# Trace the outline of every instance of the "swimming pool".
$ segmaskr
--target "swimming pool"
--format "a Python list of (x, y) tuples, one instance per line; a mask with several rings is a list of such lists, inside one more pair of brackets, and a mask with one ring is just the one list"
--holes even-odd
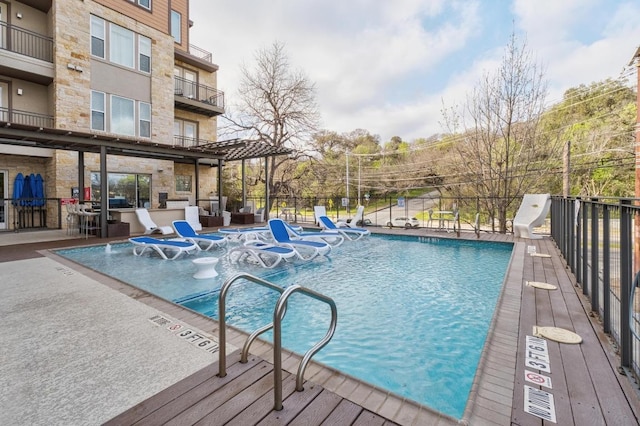
[[(129, 244), (115, 245), (107, 256), (103, 247), (62, 250), (57, 253), (209, 316), (217, 317), (217, 292), (224, 279), (242, 270), (286, 287), (295, 283), (311, 288), (334, 299), (338, 308), (338, 325), (334, 339), (313, 358), (346, 373), (457, 418), (462, 416), (512, 251), (512, 244), (409, 237), (371, 235), (367, 240), (346, 243), (334, 250), (329, 259), (318, 259), (306, 264), (286, 265), (275, 270), (267, 270), (245, 264), (231, 265), (223, 257), (218, 268), (220, 277), (210, 280), (192, 279), (194, 268), (189, 257), (175, 261), (163, 261), (151, 256), (133, 257)], [(321, 338), (327, 330), (330, 315), (326, 305), (296, 294), (290, 300), (283, 327), (283, 346), (301, 354)], [(255, 285), (238, 284), (231, 288), (227, 305), (229, 323), (249, 332), (271, 321), (276, 294)], [(198, 255), (211, 256), (216, 251)]]

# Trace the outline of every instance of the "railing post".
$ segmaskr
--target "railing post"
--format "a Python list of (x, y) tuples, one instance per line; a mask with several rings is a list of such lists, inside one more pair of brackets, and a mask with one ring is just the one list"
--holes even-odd
[(572, 208), (572, 211), (565, 211), (566, 217), (570, 217), (570, 224), (569, 229), (565, 229), (565, 235), (567, 239), (566, 249), (569, 254), (569, 263), (571, 271), (576, 275), (577, 265), (577, 249), (579, 241), (579, 217), (575, 213), (578, 207), (575, 205), (581, 201), (578, 199), (574, 199), (572, 203), (568, 203), (568, 206)]
[(630, 297), (632, 281), (631, 267), (632, 253), (632, 236), (631, 221), (632, 215), (628, 206), (631, 202), (628, 200), (622, 200), (620, 204), (620, 287), (621, 291), (620, 298), (620, 335), (621, 345), (620, 349), (621, 365), (627, 368), (631, 366), (632, 352), (632, 338), (630, 328), (630, 320), (632, 314), (630, 310)]
[(610, 210), (608, 204), (603, 204), (603, 238), (602, 236), (603, 243), (603, 299), (602, 304), (603, 314), (603, 328), (605, 333), (610, 333), (611, 329), (611, 325), (610, 292), (611, 261), (610, 250)]
[(591, 208), (591, 245), (590, 243), (591, 251), (591, 285), (590, 289), (591, 293), (591, 305), (592, 311), (598, 312), (599, 310), (599, 263), (599, 245), (600, 241), (599, 234), (599, 224), (598, 203), (592, 201)]

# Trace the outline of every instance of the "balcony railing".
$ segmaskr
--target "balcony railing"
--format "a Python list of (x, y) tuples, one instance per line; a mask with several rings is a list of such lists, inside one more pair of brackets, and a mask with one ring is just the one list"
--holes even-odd
[(212, 63), (212, 53), (204, 50), (194, 45), (189, 45), (189, 53), (194, 56), (198, 58), (207, 62)]
[(6, 50), (34, 58), (53, 63), (53, 39), (19, 27), (2, 22), (0, 22), (0, 49)]
[(52, 116), (30, 112), (13, 109), (9, 109), (4, 107), (0, 107), (0, 121), (46, 128), (54, 128), (54, 119)]
[(204, 85), (179, 77), (174, 77), (174, 93), (176, 96), (176, 105), (184, 109), (211, 116), (218, 115), (224, 113), (224, 92), (208, 86)]
[(194, 147), (203, 146), (205, 145), (210, 146), (213, 142), (209, 140), (195, 138), (186, 136), (174, 135), (174, 143), (173, 141), (175, 147), (189, 148)]
[(609, 199), (594, 197), (572, 198), (553, 197), (551, 212), (552, 236), (563, 255), (568, 267), (574, 273), (577, 285), (589, 300), (592, 314), (600, 319), (603, 329), (617, 345), (619, 351), (621, 366), (627, 374), (640, 379), (640, 293), (635, 287), (640, 284), (636, 281), (639, 268), (640, 258), (634, 236), (640, 215), (640, 207), (637, 199)]

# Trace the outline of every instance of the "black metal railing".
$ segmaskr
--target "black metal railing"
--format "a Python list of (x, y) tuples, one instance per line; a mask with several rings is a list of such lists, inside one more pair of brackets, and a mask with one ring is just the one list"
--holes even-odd
[(553, 197), (551, 210), (552, 222), (552, 236), (563, 255), (584, 295), (588, 297), (592, 310), (601, 320), (604, 332), (610, 335), (620, 352), (621, 367), (628, 370), (636, 379), (640, 378), (640, 298), (633, 290), (634, 276), (640, 268), (640, 253), (635, 245), (634, 237), (636, 222), (640, 217), (640, 206), (634, 205), (637, 200), (627, 199), (607, 199), (595, 197), (581, 198)]
[(49, 37), (12, 25), (0, 21), (0, 49), (6, 50), (34, 58), (53, 63), (53, 39)]
[[(398, 222), (393, 220), (402, 217), (416, 218), (420, 228), (440, 228), (439, 223), (434, 224), (435, 218), (430, 218), (429, 211), (435, 212), (442, 211), (458, 212), (459, 223), (456, 224), (458, 230), (465, 231), (497, 233), (500, 228), (498, 220), (481, 207), (481, 200), (477, 197), (458, 198), (434, 196), (401, 197), (395, 196), (361, 198), (360, 203), (365, 206), (364, 225), (385, 227), (391, 224), (395, 226)], [(347, 220), (355, 215), (358, 204), (358, 198), (337, 196), (297, 197), (274, 196), (270, 198), (270, 209), (266, 218), (280, 217), (296, 223), (314, 223), (314, 206), (324, 206), (329, 217), (334, 220)], [(229, 196), (226, 210), (233, 212), (245, 206), (240, 196)], [(265, 206), (265, 199), (260, 197), (246, 197), (246, 204), (253, 207), (253, 211)], [(506, 217), (513, 218), (520, 205), (521, 199), (516, 197)], [(545, 224), (535, 229), (537, 233), (550, 234), (550, 219)], [(199, 206), (209, 210), (208, 199), (197, 200)], [(512, 219), (507, 219), (506, 232), (512, 232)], [(453, 231), (453, 223), (449, 222), (447, 230)]]
[(46, 128), (54, 128), (54, 119), (52, 116), (36, 113), (0, 107), (0, 121)]
[(212, 63), (212, 53), (205, 50), (194, 45), (189, 45), (189, 54), (190, 54), (202, 60), (207, 62)]
[(174, 135), (173, 138), (173, 146), (178, 146), (182, 148), (192, 148), (198, 146), (205, 145), (209, 145), (213, 142), (205, 139), (201, 139), (184, 136)]
[(224, 109), (224, 92), (208, 86), (204, 85), (176, 76), (174, 79), (174, 94), (189, 99), (191, 99)]
[(0, 199), (0, 224), (4, 224), (0, 228), (9, 231), (18, 232), (22, 230), (37, 229), (61, 229), (62, 217), (61, 200), (57, 198), (33, 198), (26, 197), (17, 199), (10, 198), (6, 199)]

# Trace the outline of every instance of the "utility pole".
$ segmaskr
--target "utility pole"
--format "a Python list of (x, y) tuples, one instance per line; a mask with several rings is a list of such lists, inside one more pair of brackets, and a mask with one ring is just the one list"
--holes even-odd
[(361, 200), (361, 157), (362, 156), (358, 155), (358, 201), (358, 206), (362, 205)]
[(570, 197), (570, 155), (571, 141), (566, 141), (563, 152), (563, 197)]
[[(638, 86), (637, 87), (637, 110), (636, 133), (635, 156), (635, 197), (640, 199), (640, 47), (638, 47), (630, 64), (631, 66), (635, 61)], [(634, 239), (634, 258), (633, 271), (634, 273), (640, 269), (640, 215), (636, 213), (634, 220), (634, 228), (635, 232)], [(638, 202), (635, 203), (637, 206)]]
[(349, 153), (347, 150), (346, 155), (346, 197), (348, 200), (349, 196)]

